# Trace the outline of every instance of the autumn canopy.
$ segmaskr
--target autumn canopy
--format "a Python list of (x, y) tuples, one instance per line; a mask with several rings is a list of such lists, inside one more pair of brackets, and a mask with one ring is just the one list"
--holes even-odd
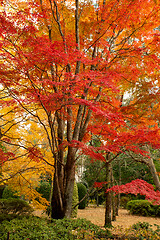
[[(159, 42), (160, 8), (157, 0), (133, 0), (75, 1), (43, 0), (11, 1), (0, 0), (0, 7), (0, 142), (0, 163), (2, 167), (2, 174), (0, 181), (10, 182), (19, 192), (38, 203), (34, 184), (37, 177), (46, 172), (53, 177), (52, 218), (58, 218), (69, 217), (71, 213), (71, 205), (77, 158), (82, 155), (89, 155), (93, 160), (106, 161), (106, 153), (110, 152), (115, 156), (123, 152), (130, 151), (138, 154), (147, 155), (142, 146), (146, 144), (154, 148), (160, 148), (159, 110), (160, 106), (159, 80)], [(99, 137), (100, 144), (97, 148), (88, 144), (94, 134)], [(42, 204), (46, 204), (39, 195)]]

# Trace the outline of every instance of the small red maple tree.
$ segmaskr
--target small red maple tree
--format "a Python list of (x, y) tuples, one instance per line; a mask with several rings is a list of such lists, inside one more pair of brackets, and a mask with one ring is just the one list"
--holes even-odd
[(115, 194), (122, 193), (128, 194), (130, 193), (135, 195), (139, 194), (145, 196), (146, 199), (150, 201), (154, 204), (160, 205), (160, 191), (155, 191), (153, 185), (148, 183), (145, 181), (141, 179), (137, 179), (135, 180), (134, 180), (129, 183), (122, 185), (117, 185), (110, 188), (105, 191), (107, 192), (111, 191), (115, 193)]

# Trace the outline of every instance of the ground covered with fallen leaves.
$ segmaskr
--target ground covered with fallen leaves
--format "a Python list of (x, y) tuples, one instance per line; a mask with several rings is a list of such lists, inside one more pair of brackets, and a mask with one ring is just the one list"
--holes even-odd
[[(112, 224), (115, 227), (129, 228), (131, 226), (136, 223), (141, 222), (147, 222), (152, 225), (154, 229), (154, 224), (160, 225), (160, 218), (152, 217), (147, 217), (131, 215), (129, 213), (126, 209), (120, 209), (119, 212), (119, 216), (117, 216), (116, 221), (113, 221)], [(78, 212), (78, 218), (84, 218), (99, 226), (104, 226), (105, 214), (105, 208), (103, 207), (88, 207), (82, 210), (79, 209)]]
[[(125, 209), (120, 209), (119, 212), (119, 216), (117, 216), (116, 221), (112, 221), (112, 224), (113, 228), (110, 228), (109, 231), (115, 239), (126, 240), (137, 239), (135, 240), (141, 239), (156, 240), (160, 240), (160, 218), (154, 217), (147, 217), (132, 215)], [(104, 230), (105, 212), (105, 208), (103, 207), (89, 206), (82, 210), (78, 209), (78, 214), (77, 218), (81, 218), (86, 219), (99, 226)], [(47, 217), (47, 215), (41, 210), (35, 210), (34, 214), (41, 217)], [(146, 227), (149, 223), (149, 228), (145, 228), (143, 229), (138, 227), (138, 229), (133, 227), (133, 224), (136, 224), (137, 222), (139, 227), (140, 225), (139, 223), (143, 223), (142, 225)], [(82, 239), (92, 239), (90, 238), (86, 237)], [(89, 232), (85, 231), (82, 233), (88, 233)], [(107, 238), (110, 239), (112, 238)]]

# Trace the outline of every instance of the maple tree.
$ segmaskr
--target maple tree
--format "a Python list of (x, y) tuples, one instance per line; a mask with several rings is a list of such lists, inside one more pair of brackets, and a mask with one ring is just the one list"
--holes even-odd
[(105, 190), (108, 191), (112, 191), (116, 193), (123, 193), (128, 194), (130, 193), (135, 195), (140, 194), (140, 195), (144, 195), (147, 200), (152, 201), (153, 204), (155, 204), (159, 205), (160, 203), (160, 191), (154, 191), (154, 189), (153, 185), (150, 184), (145, 181), (140, 179), (135, 179), (137, 180), (134, 180), (129, 183), (123, 185), (117, 186), (119, 185), (114, 186), (109, 189)]
[[(29, 130), (24, 128), (25, 120), (26, 116), (24, 117), (20, 114), (14, 110), (16, 105), (8, 105), (9, 98), (7, 94), (4, 94), (5, 89), (3, 89), (1, 85), (1, 90), (2, 90), (0, 95), (1, 99), (5, 99), (3, 106), (0, 110), (0, 128), (2, 129), (1, 134), (1, 140), (0, 144), (1, 148), (0, 150), (1, 154), (0, 159), (0, 166), (1, 170), (0, 179), (0, 185), (3, 184), (2, 186), (3, 188), (6, 184), (10, 186), (10, 188), (14, 189), (18, 195), (25, 195), (26, 199), (31, 200), (34, 207), (37, 207), (43, 209), (49, 204), (35, 189), (39, 183), (41, 174), (49, 173), (52, 179), (53, 172), (53, 167), (52, 169), (41, 162), (40, 163), (36, 157), (31, 155), (31, 151), (26, 152), (20, 142), (25, 140), (29, 150), (33, 147), (35, 139), (31, 133), (34, 127), (34, 137), (41, 134), (37, 124), (30, 122), (30, 126)], [(42, 151), (45, 156), (49, 158), (51, 155), (42, 148)], [(34, 161), (29, 158), (32, 157)], [(22, 146), (22, 148), (19, 147)]]
[[(159, 24), (159, 5), (156, 1), (148, 0), (107, 0), (94, 2), (90, 1), (61, 1), (57, 0), (16, 1), (18, 2), (1, 0), (0, 35), (1, 58), (0, 63), (0, 80), (5, 96), (0, 99), (2, 108), (13, 107), (14, 120), (16, 123), (13, 138), (10, 134), (13, 129), (9, 127), (7, 132), (2, 128), (2, 136), (1, 141), (8, 147), (17, 148), (15, 159), (28, 166), (28, 162), (35, 165), (42, 164), (42, 168), (51, 168), (53, 175), (52, 218), (70, 217), (72, 204), (72, 198), (75, 175), (76, 161), (79, 155), (84, 154), (89, 155), (94, 160), (106, 161), (106, 153), (111, 152), (116, 155), (124, 151), (130, 151), (146, 155), (146, 152), (138, 147), (147, 144), (159, 148), (158, 107), (159, 98), (158, 89), (159, 83), (158, 78), (159, 60), (158, 56), (159, 34), (156, 28)], [(87, 145), (93, 134), (99, 136), (101, 145), (97, 147)], [(125, 93), (132, 91), (132, 101), (125, 106)], [(10, 159), (3, 159), (3, 163), (6, 167)], [(13, 165), (15, 161), (11, 161)]]

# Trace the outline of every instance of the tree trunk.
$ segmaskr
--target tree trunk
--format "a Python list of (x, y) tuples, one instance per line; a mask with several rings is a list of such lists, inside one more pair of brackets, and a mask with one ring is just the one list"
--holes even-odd
[(156, 189), (160, 191), (160, 182), (159, 177), (156, 170), (153, 160), (150, 150), (148, 145), (144, 145), (146, 146), (143, 146), (143, 150), (147, 151), (149, 153), (149, 157), (144, 157), (142, 156), (134, 158), (136, 157), (134, 157), (130, 154), (131, 157), (138, 162), (145, 163), (148, 167), (153, 178), (154, 183), (156, 187)]
[(120, 200), (120, 193), (118, 193), (116, 197), (116, 216), (120, 215), (119, 214)]
[[(116, 216), (120, 215), (118, 213), (120, 205), (120, 193), (118, 193), (117, 196), (116, 201), (117, 199), (116, 204)], [(119, 169), (119, 185), (123, 184), (122, 183), (121, 178), (121, 166), (120, 161), (118, 161)]]
[(96, 205), (99, 206), (99, 201), (98, 188), (96, 191)]
[(73, 165), (72, 167), (71, 165), (70, 173), (69, 171), (67, 183), (65, 188), (64, 197), (64, 215), (66, 218), (70, 218), (71, 217), (72, 207), (73, 190), (74, 189), (75, 173), (75, 165)]
[(148, 167), (153, 178), (154, 183), (156, 187), (156, 189), (160, 191), (160, 182), (159, 177), (156, 170), (153, 160), (153, 158), (152, 158), (150, 150), (148, 145), (146, 145), (145, 148), (145, 150), (149, 152), (149, 154), (150, 158), (146, 158), (145, 161)]
[(74, 186), (75, 176), (75, 150), (69, 146), (68, 151), (66, 163), (65, 165), (60, 162), (60, 160), (55, 162), (55, 169), (53, 185), (53, 190), (51, 204), (52, 211), (51, 216), (54, 219), (61, 219), (65, 217), (70, 219), (72, 208), (72, 199)]
[(115, 221), (116, 219), (116, 197), (114, 193), (113, 192), (111, 193), (112, 197), (112, 221)]
[(108, 192), (106, 194), (106, 202), (105, 217), (105, 226), (111, 226), (112, 225), (111, 222), (111, 204), (112, 206), (111, 198), (111, 194), (112, 193)]
[(74, 184), (75, 176), (75, 167), (72, 167), (72, 168), (67, 175), (68, 175), (67, 178), (66, 185), (63, 185), (63, 187), (60, 187), (59, 181), (60, 182), (64, 176), (61, 175), (61, 177), (57, 176), (56, 172), (55, 171), (53, 185), (53, 190), (51, 204), (52, 211), (51, 214), (51, 218), (56, 219), (61, 219), (65, 217), (70, 219), (72, 207), (72, 200)]
[[(116, 198), (115, 193), (111, 192), (111, 196), (112, 208), (112, 221), (115, 221), (116, 219)], [(111, 182), (111, 187), (114, 186), (114, 181), (113, 170), (111, 166), (111, 173), (110, 174), (111, 178), (110, 176)]]
[(64, 218), (64, 211), (63, 200), (61, 195), (62, 193), (60, 189), (59, 188), (58, 183), (56, 179), (56, 174), (54, 174), (53, 186), (53, 190), (51, 202), (51, 218), (56, 219), (60, 219)]
[[(113, 225), (111, 223), (111, 208), (112, 204), (111, 197), (111, 192), (107, 192), (106, 195), (106, 202), (105, 217), (105, 226), (109, 226)], [(110, 163), (108, 162), (106, 162), (106, 181), (107, 183), (106, 188), (107, 190), (110, 186)], [(107, 154), (107, 161), (109, 158), (109, 154)]]
[(152, 175), (154, 183), (156, 187), (156, 189), (160, 191), (160, 184), (159, 177), (156, 170), (155, 166), (153, 162), (153, 159), (150, 159), (150, 161), (148, 165), (150, 171)]

